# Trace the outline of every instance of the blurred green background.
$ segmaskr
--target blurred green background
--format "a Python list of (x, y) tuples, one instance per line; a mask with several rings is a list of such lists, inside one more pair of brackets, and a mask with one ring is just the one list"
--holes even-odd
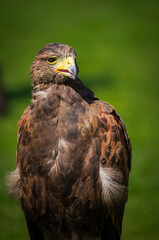
[(159, 83), (158, 64), (159, 36), (158, 32), (159, 22), (159, 1), (128, 1), (124, 0), (118, 1), (85, 0), (75, 1), (71, 0), (63, 1), (48, 0), (28, 1), (19, 0), (9, 1), (0, 0), (0, 25), (1, 33), (0, 44), (1, 48), (0, 69), (0, 78), (3, 82), (3, 86), (6, 99), (6, 110), (0, 117), (0, 239), (4, 240), (8, 239), (25, 240), (29, 239), (23, 215), (18, 204), (14, 201), (8, 198), (4, 180), (6, 172), (14, 169), (16, 164), (17, 123), (26, 107), (30, 103), (31, 95), (31, 80), (29, 76), (29, 69), (37, 52), (45, 45), (52, 42), (62, 42), (72, 46), (78, 53), (77, 61), (80, 71), (79, 75), (81, 80), (95, 92), (96, 96), (112, 104), (124, 120), (127, 130), (132, 142), (133, 150), (132, 170), (130, 180), (129, 198), (124, 216), (122, 240), (159, 240), (159, 154), (158, 139), (159, 131), (158, 127), (159, 115)]

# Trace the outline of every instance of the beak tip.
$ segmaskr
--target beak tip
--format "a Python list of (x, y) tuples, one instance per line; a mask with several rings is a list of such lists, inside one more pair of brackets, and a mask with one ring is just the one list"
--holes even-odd
[(74, 81), (76, 79), (77, 73), (76, 65), (73, 63), (73, 65), (72, 63), (68, 69), (70, 73), (70, 79), (71, 77)]

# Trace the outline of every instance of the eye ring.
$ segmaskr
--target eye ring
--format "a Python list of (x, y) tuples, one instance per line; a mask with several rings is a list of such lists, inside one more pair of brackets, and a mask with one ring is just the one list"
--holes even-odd
[(48, 63), (51, 64), (55, 64), (56, 60), (57, 62), (57, 57), (55, 56), (51, 56), (53, 57), (48, 57), (47, 60)]

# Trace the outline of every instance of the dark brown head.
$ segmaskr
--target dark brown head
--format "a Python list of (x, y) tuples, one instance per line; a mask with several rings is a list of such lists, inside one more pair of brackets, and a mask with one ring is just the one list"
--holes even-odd
[(62, 83), (66, 81), (66, 80), (70, 78), (74, 80), (76, 79), (78, 71), (78, 68), (76, 64), (76, 57), (77, 55), (74, 49), (67, 45), (60, 43), (52, 43), (43, 47), (41, 51), (37, 54), (31, 67), (30, 72), (33, 83), (34, 88), (36, 88), (40, 85), (43, 85), (45, 88), (45, 85), (49, 85), (53, 83)]

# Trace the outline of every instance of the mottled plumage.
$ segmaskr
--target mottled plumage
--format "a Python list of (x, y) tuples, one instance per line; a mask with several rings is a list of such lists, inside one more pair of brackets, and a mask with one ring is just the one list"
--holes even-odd
[(30, 236), (30, 239), (46, 239), (64, 240), (89, 239), (98, 239), (115, 240), (120, 239), (124, 209), (128, 194), (128, 181), (131, 164), (131, 145), (123, 123), (121, 119), (113, 107), (107, 103), (99, 100), (95, 97), (93, 92), (83, 85), (77, 76), (78, 72), (76, 61), (76, 52), (70, 47), (63, 44), (49, 44), (42, 49), (36, 56), (31, 69), (31, 75), (33, 82), (33, 98), (31, 104), (27, 107), (18, 124), (19, 128), (18, 136), (17, 157), (17, 169), (11, 174), (9, 179), (11, 190), (20, 202), (24, 212)]

